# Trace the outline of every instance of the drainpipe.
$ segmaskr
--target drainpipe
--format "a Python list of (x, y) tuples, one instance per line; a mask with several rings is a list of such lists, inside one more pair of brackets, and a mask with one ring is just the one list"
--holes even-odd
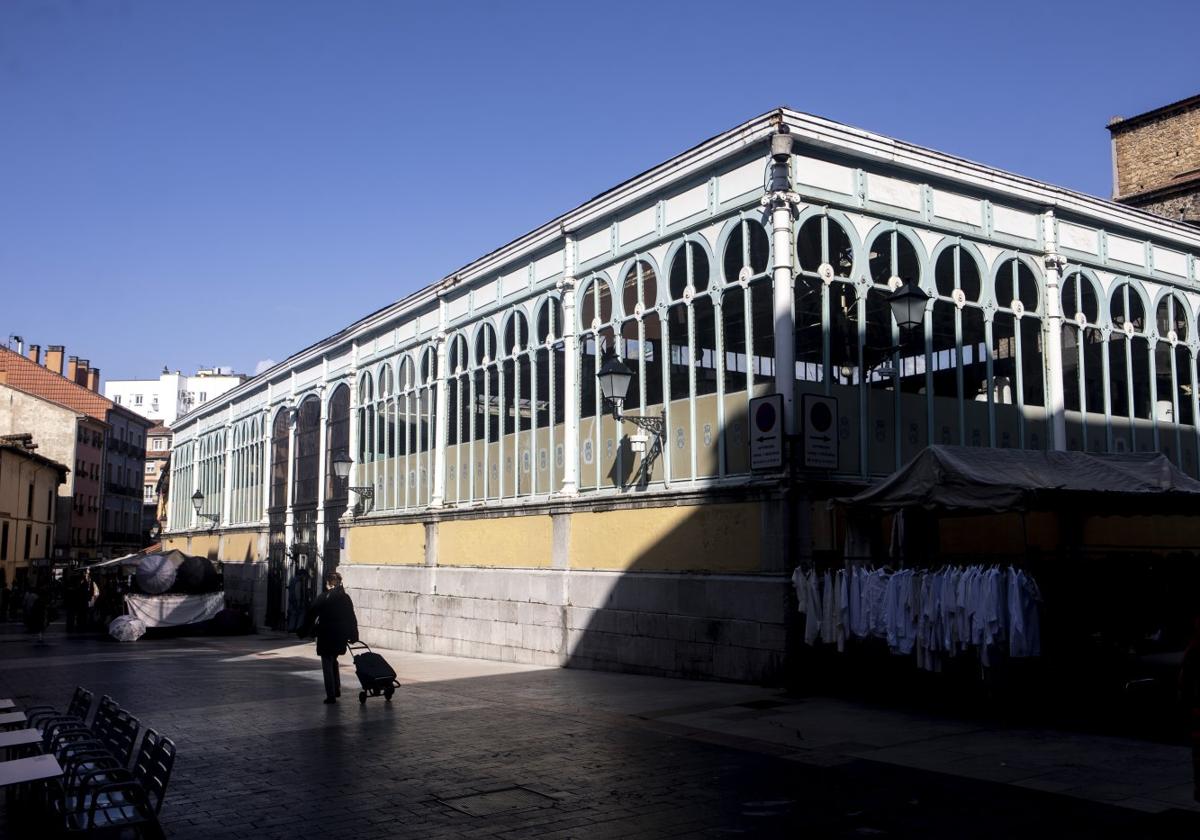
[(1046, 339), (1045, 368), (1047, 380), (1047, 410), (1050, 422), (1051, 448), (1057, 451), (1066, 451), (1065, 400), (1063, 377), (1062, 331), (1062, 311), (1060, 291), (1060, 277), (1067, 260), (1057, 252), (1057, 226), (1053, 209), (1047, 209), (1043, 215), (1043, 230), (1045, 247), (1044, 262), (1046, 277)]
[(768, 192), (762, 199), (762, 205), (771, 209), (774, 262), (773, 266), (775, 369), (775, 391), (783, 396), (785, 432), (790, 435), (796, 433), (794, 398), (795, 387), (793, 287), (793, 226), (795, 206), (800, 202), (800, 196), (791, 189), (792, 138), (786, 125), (781, 123), (771, 139), (771, 180)]
[(564, 438), (563, 443), (564, 453), (561, 490), (563, 496), (578, 496), (579, 446), (579, 410), (578, 405), (580, 364), (576, 310), (576, 244), (574, 236), (568, 232), (565, 236), (564, 259), (564, 278), (559, 284), (563, 316), (562, 330), (564, 339)]

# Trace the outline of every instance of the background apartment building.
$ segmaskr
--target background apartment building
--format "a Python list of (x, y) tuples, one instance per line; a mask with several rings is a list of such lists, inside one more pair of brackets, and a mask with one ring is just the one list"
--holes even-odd
[(38, 453), (30, 435), (0, 436), (0, 585), (8, 586), (12, 581), (25, 578), (33, 565), (50, 557), (50, 548), (54, 539), (57, 489), (68, 474), (68, 469), (63, 465)]
[[(43, 356), (39, 345), (31, 345), (24, 354), (18, 344), (18, 352), (0, 347), (0, 384), (73, 410), (103, 424), (102, 459), (95, 480), (98, 491), (99, 540), (93, 556), (116, 556), (143, 548), (147, 540), (142, 529), (146, 433), (153, 424), (147, 419), (112, 402), (99, 394), (99, 369), (91, 367), (88, 360), (70, 356), (63, 367), (64, 347), (52, 344)], [(35, 417), (22, 420), (29, 427), (18, 430), (38, 438), (44, 434), (54, 437), (43, 425), (44, 420)], [(91, 482), (93, 460), (86, 471)], [(84, 503), (84, 515), (89, 512), (90, 500)], [(87, 445), (95, 446), (96, 437), (90, 437)], [(72, 499), (72, 507), (80, 506)]]
[(169, 426), (179, 417), (232, 389), (246, 380), (246, 375), (237, 374), (226, 368), (201, 369), (194, 376), (183, 375), (177, 370), (172, 373), (165, 366), (158, 379), (109, 380), (104, 385), (104, 397), (145, 417)]
[(101, 532), (101, 504), (103, 497), (104, 447), (108, 427), (106, 423), (70, 407), (6, 385), (0, 385), (0, 435), (31, 434), (40, 455), (72, 467), (59, 489), (55, 517), (54, 556), (75, 559), (91, 559), (97, 556)]
[(168, 468), (171, 443), (171, 430), (167, 426), (160, 424), (150, 429), (147, 435), (147, 452), (144, 471), (143, 490), (143, 527), (149, 534), (161, 522), (159, 513), (160, 505), (158, 487), (161, 478)]

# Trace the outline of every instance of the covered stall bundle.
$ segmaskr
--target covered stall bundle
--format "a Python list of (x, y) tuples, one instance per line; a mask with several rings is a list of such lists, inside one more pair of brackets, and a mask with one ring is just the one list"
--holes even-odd
[(185, 628), (201, 626), (222, 612), (225, 606), (222, 579), (213, 562), (206, 557), (188, 555), (176, 549), (141, 553), (96, 564), (91, 567), (102, 572), (119, 568), (124, 574), (121, 579), (109, 581), (111, 586), (118, 593), (119, 611), (137, 619), (144, 628)]
[[(1193, 619), (1200, 609), (1200, 484), (1158, 453), (1112, 455), (931, 445), (891, 477), (853, 496), (832, 499), (831, 527), (842, 550), (801, 566), (793, 578), (802, 619), (795, 638), (809, 679), (839, 679), (869, 685), (923, 685), (954, 703), (962, 698), (947, 686), (957, 681), (976, 685), (968, 694), (1019, 707), (1142, 734), (1169, 735), (1174, 719), (1175, 671)], [(940, 677), (921, 676), (922, 671), (942, 672)]]
[(1005, 512), (1060, 509), (1065, 505), (1082, 505), (1095, 514), (1194, 513), (1200, 500), (1200, 483), (1183, 473), (1162, 453), (1101, 454), (934, 445), (923, 450), (909, 463), (887, 479), (853, 497), (834, 499), (834, 504), (855, 510), (894, 511), (915, 508), (938, 512)]

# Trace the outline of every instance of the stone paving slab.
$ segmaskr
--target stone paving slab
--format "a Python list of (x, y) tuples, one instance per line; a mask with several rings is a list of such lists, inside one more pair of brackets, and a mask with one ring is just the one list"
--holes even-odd
[[(76, 683), (111, 695), (137, 717), (177, 741), (180, 754), (162, 817), (170, 838), (467, 838), (864, 837), (1200, 837), (1200, 817), (1190, 811), (1187, 751), (1114, 739), (995, 728), (831, 701), (787, 698), (764, 688), (548, 668), (381, 651), (399, 671), (403, 686), (390, 704), (377, 697), (359, 706), (348, 658), (343, 673), (344, 702), (325, 707), (314, 649), (284, 637), (143, 639), (127, 645), (93, 639), (53, 639), (45, 648), (12, 642), (0, 649), (0, 694), (18, 701), (65, 704)], [(474, 817), (451, 805), (465, 796), (487, 803), (524, 802)], [(18, 836), (11, 815), (0, 812), (0, 836)], [(1107, 755), (1123, 762), (1112, 776), (1099, 772)], [(1023, 758), (1006, 773), (1006, 743)], [(1093, 763), (1065, 766), (1073, 753)], [(1144, 755), (1145, 779), (1131, 781)], [(530, 797), (509, 797), (518, 788)]]

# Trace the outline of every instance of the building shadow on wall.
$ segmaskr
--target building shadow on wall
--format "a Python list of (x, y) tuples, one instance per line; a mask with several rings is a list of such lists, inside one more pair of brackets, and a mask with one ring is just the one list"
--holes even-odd
[[(668, 500), (648, 492), (640, 455), (634, 452), (629, 435), (622, 439), (604, 473), (619, 495), (596, 497), (596, 507), (570, 514), (570, 570), (564, 574), (560, 659), (566, 667), (619, 671), (664, 676), (776, 683), (783, 681), (795, 609), (790, 583), (796, 536), (793, 496), (777, 474), (750, 485), (697, 487), (691, 483), (691, 452), (685, 429), (690, 417), (685, 407), (663, 435), (662, 446), (675, 446), (675, 460), (655, 452), (651, 434), (647, 454), (672, 473), (671, 489), (685, 492)], [(726, 474), (739, 474), (749, 464), (749, 436), (746, 404), (726, 417), (722, 433), (695, 441), (699, 463), (716, 465), (724, 458)]]

